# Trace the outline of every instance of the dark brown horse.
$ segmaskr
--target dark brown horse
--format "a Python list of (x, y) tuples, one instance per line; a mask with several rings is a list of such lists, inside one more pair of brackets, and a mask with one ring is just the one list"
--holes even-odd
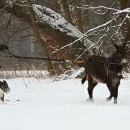
[(85, 81), (88, 80), (88, 90), (89, 98), (92, 99), (93, 99), (93, 90), (96, 85), (100, 82), (100, 83), (104, 83), (106, 84), (108, 89), (109, 89), (110, 95), (107, 99), (107, 100), (111, 100), (113, 96), (114, 97), (114, 101), (115, 105), (117, 102), (118, 92), (118, 88), (120, 84), (120, 80), (122, 79), (122, 73), (123, 65), (127, 63), (127, 60), (125, 58), (126, 49), (125, 48), (125, 44), (123, 45), (117, 45), (113, 44), (116, 50), (115, 51), (111, 57), (107, 58), (100, 56), (93, 55), (88, 58), (84, 64), (85, 71), (85, 75), (81, 82), (82, 82), (83, 85)]

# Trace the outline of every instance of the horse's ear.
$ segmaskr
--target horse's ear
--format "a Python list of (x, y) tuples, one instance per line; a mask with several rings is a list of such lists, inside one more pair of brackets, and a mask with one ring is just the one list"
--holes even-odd
[(114, 46), (116, 50), (119, 50), (119, 46), (115, 44), (112, 45)]
[(114, 43), (114, 40), (110, 41), (112, 42), (112, 44), (115, 48), (117, 51), (119, 48), (119, 46), (118, 45)]
[(122, 48), (125, 48), (127, 44), (127, 42), (125, 42), (124, 44), (123, 42)]

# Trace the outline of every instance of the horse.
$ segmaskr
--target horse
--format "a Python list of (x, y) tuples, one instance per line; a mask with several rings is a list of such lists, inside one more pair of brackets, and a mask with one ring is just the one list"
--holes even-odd
[[(108, 89), (110, 93), (110, 95), (107, 99), (109, 102), (114, 96), (114, 104), (117, 104), (118, 92), (118, 88), (120, 84), (120, 80), (124, 77), (122, 77), (122, 72), (124, 65), (128, 64), (127, 63), (127, 59), (125, 58), (126, 50), (126, 44), (121, 45), (117, 45), (113, 43), (113, 45), (115, 48), (115, 50), (113, 54), (108, 58), (101, 56), (96, 55), (92, 55), (85, 61), (83, 65), (84, 65), (85, 71), (85, 75), (82, 79), (81, 82), (83, 85), (85, 81), (88, 80), (88, 89), (89, 99), (92, 100), (93, 100), (93, 90), (95, 87), (99, 82), (102, 83), (106, 84)], [(81, 61), (80, 63), (82, 63)]]

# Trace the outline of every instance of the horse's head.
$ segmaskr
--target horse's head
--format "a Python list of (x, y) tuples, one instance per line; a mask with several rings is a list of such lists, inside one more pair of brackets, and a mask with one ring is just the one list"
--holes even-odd
[(120, 64), (123, 64), (121, 65), (126, 64), (128, 63), (127, 56), (127, 50), (128, 52), (126, 45), (126, 43), (125, 43), (121, 45), (114, 44), (112, 41), (112, 43), (113, 45), (116, 50), (115, 51), (112, 56), (113, 60), (114, 58), (116, 63), (116, 61), (119, 62), (120, 62)]
[(2, 81), (0, 81), (0, 88), (6, 93), (10, 92), (10, 88), (9, 88), (7, 83), (4, 79), (2, 83)]

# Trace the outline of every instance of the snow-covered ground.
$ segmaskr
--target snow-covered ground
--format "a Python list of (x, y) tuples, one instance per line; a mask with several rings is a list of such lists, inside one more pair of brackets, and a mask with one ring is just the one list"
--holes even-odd
[(80, 83), (80, 79), (72, 79), (57, 81), (53, 81), (50, 79), (40, 80), (32, 78), (26, 79), (8, 79), (7, 81), (11, 89), (11, 92), (5, 96), (5, 103), (0, 102), (0, 125), (1, 123), (0, 129), (3, 130), (129, 130), (130, 128), (130, 80), (122, 80), (119, 90), (118, 104), (116, 105), (113, 104), (113, 101), (108, 102), (104, 99), (109, 95), (106, 85), (100, 84), (95, 88), (94, 93), (94, 103), (87, 100), (88, 96), (86, 91), (87, 85), (87, 81), (84, 87)]

